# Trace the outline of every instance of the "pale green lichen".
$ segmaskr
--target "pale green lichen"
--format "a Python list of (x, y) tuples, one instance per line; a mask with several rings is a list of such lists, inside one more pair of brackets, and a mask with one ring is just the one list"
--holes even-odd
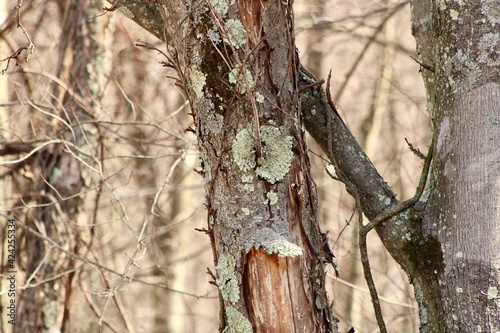
[(446, 65), (446, 72), (448, 76), (448, 81), (451, 88), (456, 92), (461, 93), (465, 93), (471, 90), (478, 81), (480, 77), (482, 72), (478, 64), (471, 60), (463, 51), (459, 49), (451, 58), (448, 58)]
[(479, 46), (480, 53), (478, 58), (478, 62), (486, 64), (487, 66), (494, 67), (500, 66), (500, 33), (487, 33), (480, 37)]
[(241, 177), (241, 181), (244, 183), (252, 183), (254, 179), (254, 176), (251, 174), (246, 174)]
[(222, 40), (219, 33), (218, 32), (211, 29), (209, 29), (207, 33), (207, 35), (211, 41), (215, 44), (219, 44)]
[(252, 242), (247, 250), (252, 247), (258, 248), (262, 248), (266, 253), (271, 254), (276, 254), (280, 257), (295, 257), (303, 254), (302, 248), (292, 243), (269, 228), (262, 228), (255, 233), (252, 238)]
[(459, 287), (457, 287), (456, 290), (457, 293), (463, 293), (463, 288)]
[(250, 214), (250, 210), (248, 208), (245, 207), (241, 208), (241, 209), (244, 214), (244, 215), (248, 216)]
[(58, 302), (53, 301), (49, 302), (43, 306), (43, 314), (46, 325), (50, 325), (47, 327), (51, 327), (56, 325), (57, 323), (59, 311), (58, 312), (59, 307), (57, 303)]
[(225, 24), (225, 28), (227, 33), (228, 39), (226, 42), (229, 42), (234, 48), (238, 49), (246, 44), (246, 37), (247, 37), (245, 29), (240, 21), (235, 19), (228, 19)]
[(279, 128), (265, 125), (261, 127), (261, 138), (266, 148), (266, 154), (258, 160), (259, 165), (256, 170), (256, 174), (267, 180), (273, 184), (282, 179), (288, 172), (291, 164), (294, 158), (294, 154), (292, 150), (293, 140), (291, 136), (287, 136), (282, 134)]
[(487, 298), (490, 300), (492, 299), (496, 299), (498, 296), (498, 288), (496, 287), (490, 287), (488, 290)]
[[(280, 129), (273, 126), (264, 125), (261, 128), (260, 134), (262, 142), (266, 150), (265, 156), (261, 157), (258, 162), (259, 164), (255, 170), (256, 174), (273, 184), (282, 179), (287, 173), (294, 158), (294, 155), (292, 150), (293, 140), (291, 136), (287, 136), (282, 134)], [(255, 168), (256, 164), (255, 148), (254, 139), (249, 130), (245, 128), (240, 131), (233, 142), (233, 159), (241, 170), (246, 171)]]
[(251, 89), (252, 88), (253, 88), (255, 84), (251, 73), (248, 69), (244, 68), (243, 72), (241, 71), (239, 67), (234, 67), (229, 74), (229, 82), (233, 84), (237, 85), (239, 93), (243, 94), (245, 93), (247, 88)]
[(210, 3), (217, 13), (219, 15), (223, 18), (227, 15), (229, 7), (230, 6), (234, 4), (235, 0), (229, 0), (231, 1), (225, 0), (210, 0)]
[(272, 205), (276, 204), (278, 201), (278, 194), (275, 192), (271, 191), (266, 194), (266, 195), (269, 201), (269, 204)]
[(496, 24), (500, 23), (500, 8), (499, 4), (497, 0), (482, 0), (481, 3), (481, 11), (487, 18), (490, 23)]
[[(424, 295), (423, 291), (419, 282), (415, 279), (413, 282), (415, 298), (419, 304), (424, 304)], [(426, 307), (424, 306), (419, 306), (420, 323), (424, 325), (428, 323), (428, 312)]]
[(234, 257), (226, 253), (222, 253), (218, 258), (218, 262), (216, 268), (218, 278), (216, 280), (217, 285), (219, 289), (224, 300), (228, 300), (232, 304), (236, 303), (240, 298), (240, 296), (238, 284), (238, 280), (235, 268), (235, 261)]
[(438, 0), (438, 5), (441, 10), (445, 10), (447, 9), (447, 5), (445, 1), (446, 0)]
[(278, 255), (280, 257), (295, 257), (303, 254), (302, 248), (284, 239), (280, 239), (274, 241), (267, 247), (266, 252), (270, 253), (274, 253)]
[(226, 326), (222, 333), (252, 333), (253, 331), (252, 326), (248, 319), (241, 313), (233, 307), (228, 307), (226, 310)]
[(254, 144), (254, 140), (249, 130), (245, 128), (243, 129), (237, 134), (232, 146), (233, 158), (236, 163), (241, 170), (246, 171), (253, 169), (256, 165), (255, 152)]
[(381, 201), (387, 206), (391, 204), (391, 199), (389, 197), (381, 195), (378, 195), (379, 202), (380, 201)]
[(264, 96), (259, 92), (256, 92), (256, 101), (259, 103), (263, 103), (265, 99), (264, 100)]
[(206, 74), (205, 74), (197, 69), (191, 69), (190, 77), (191, 85), (197, 97), (200, 99), (203, 97), (203, 89), (206, 83)]
[(255, 188), (253, 184), (244, 184), (244, 186), (243, 186), (245, 190), (249, 192), (253, 192)]
[(450, 12), (451, 18), (454, 20), (458, 20), (459, 14), (459, 12), (455, 10), (451, 9)]

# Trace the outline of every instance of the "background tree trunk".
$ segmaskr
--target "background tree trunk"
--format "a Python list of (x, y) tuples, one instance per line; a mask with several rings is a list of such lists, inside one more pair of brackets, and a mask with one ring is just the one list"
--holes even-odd
[[(84, 181), (81, 174), (81, 165), (74, 150), (84, 146), (89, 143), (82, 132), (80, 122), (92, 116), (92, 108), (99, 103), (108, 74), (111, 67), (109, 54), (102, 44), (106, 42), (106, 22), (102, 27), (99, 22), (87, 20), (90, 14), (100, 12), (100, 2), (91, 0), (83, 1), (70, 1), (59, 4), (64, 36), (59, 42), (57, 77), (59, 82), (54, 81), (51, 93), (55, 116), (49, 118), (48, 125), (40, 131), (49, 137), (65, 132), (60, 136), (66, 143), (56, 143), (48, 145), (37, 153), (24, 165), (25, 171), (31, 173), (33, 177), (17, 174), (15, 181), (18, 191), (23, 195), (17, 206), (30, 203), (36, 207), (22, 216), (18, 216), (27, 226), (41, 233), (46, 239), (32, 235), (27, 230), (23, 230), (23, 249), (27, 255), (19, 264), (26, 280), (26, 288), (20, 292), (17, 323), (14, 332), (66, 332), (76, 328), (71, 324), (70, 313), (75, 276), (75, 259), (54, 249), (46, 240), (54, 240), (69, 252), (78, 254), (83, 247), (82, 236), (76, 222), (81, 201), (79, 195), (84, 185)], [(67, 79), (71, 84), (67, 87), (59, 83)], [(74, 98), (75, 94), (85, 97), (77, 102)], [(64, 123), (73, 128), (67, 132)]]

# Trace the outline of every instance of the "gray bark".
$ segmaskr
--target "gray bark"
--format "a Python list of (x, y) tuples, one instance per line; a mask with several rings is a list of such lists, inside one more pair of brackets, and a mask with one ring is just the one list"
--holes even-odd
[[(432, 186), (423, 221), (424, 233), (437, 237), (443, 254), (443, 271), (436, 276), (439, 286), (436, 301), (442, 305), (442, 314), (439, 319), (439, 332), (500, 332), (500, 311), (498, 293), (500, 286), (500, 229), (498, 210), (500, 161), (500, 121), (500, 36), (498, 29), (500, 14), (496, 1), (482, 1), (465, 3), (433, 4), (430, 12), (415, 13), (415, 22), (423, 23), (414, 30), (417, 36), (424, 36), (420, 42), (422, 59), (430, 64), (434, 72), (425, 70), (430, 101), (435, 130), (438, 134), (435, 156), (432, 168)], [(415, 8), (422, 6), (419, 2), (414, 4)]]

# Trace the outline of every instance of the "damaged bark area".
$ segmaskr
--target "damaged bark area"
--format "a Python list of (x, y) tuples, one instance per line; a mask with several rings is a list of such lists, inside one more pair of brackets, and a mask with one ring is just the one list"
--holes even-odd
[[(302, 271), (299, 260), (295, 258), (283, 257), (274, 254), (270, 255), (264, 251), (252, 249), (247, 255), (247, 262), (244, 276), (245, 300), (249, 316), (255, 320), (256, 332), (311, 332), (315, 332), (314, 321), (308, 320), (313, 317), (314, 308), (302, 306), (311, 302), (304, 287), (303, 277), (294, 273)], [(280, 319), (266, 324), (268, 318), (277, 318)]]

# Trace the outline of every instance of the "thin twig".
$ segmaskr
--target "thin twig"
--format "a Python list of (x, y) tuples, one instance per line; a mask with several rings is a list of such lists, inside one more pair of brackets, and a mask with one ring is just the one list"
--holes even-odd
[(407, 144), (408, 145), (410, 150), (418, 157), (423, 160), (425, 160), (426, 156), (417, 148), (413, 148), (415, 147), (409, 142), (407, 138), (405, 138), (405, 140)]

